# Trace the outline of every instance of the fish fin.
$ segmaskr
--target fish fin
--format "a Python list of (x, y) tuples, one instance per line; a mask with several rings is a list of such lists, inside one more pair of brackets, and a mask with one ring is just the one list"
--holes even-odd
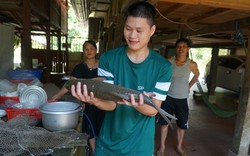
[(170, 126), (173, 130), (173, 127), (171, 122), (167, 117), (167, 116), (172, 119), (175, 119), (175, 117), (170, 114), (166, 112), (162, 109), (156, 105), (155, 106), (155, 107), (158, 111), (160, 115), (164, 118), (165, 122), (166, 120), (167, 122)]
[(169, 124), (172, 129), (173, 129), (173, 126), (170, 120), (163, 114), (162, 110), (158, 111), (160, 115), (165, 119), (163, 120), (166, 120), (168, 124)]
[(111, 95), (115, 97), (120, 98), (120, 100), (124, 99), (128, 101), (130, 100), (130, 97), (126, 95), (117, 93), (118, 92), (112, 92)]
[(178, 119), (174, 116), (168, 113), (158, 106), (156, 104), (155, 106), (154, 104), (155, 110), (156, 108), (159, 113), (164, 119), (165, 120), (167, 121), (171, 128), (173, 128), (171, 121), (166, 117), (168, 117), (172, 119), (173, 119), (177, 120)]
[(110, 93), (112, 92), (109, 93), (110, 97), (112, 97), (112, 101), (119, 102), (117, 101), (122, 101), (122, 99), (129, 101), (130, 100), (129, 96), (126, 96), (126, 95), (115, 92)]
[(160, 113), (164, 116), (166, 116), (172, 119), (177, 120), (178, 120), (176, 117), (168, 113), (164, 110), (155, 104), (153, 105), (155, 109), (159, 112), (162, 112)]
[(161, 108), (159, 109), (163, 112), (161, 113), (168, 117), (175, 120), (178, 120), (176, 117), (168, 113), (162, 109)]

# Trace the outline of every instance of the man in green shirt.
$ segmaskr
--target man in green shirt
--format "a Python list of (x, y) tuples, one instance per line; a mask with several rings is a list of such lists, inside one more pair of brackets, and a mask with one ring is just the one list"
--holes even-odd
[(71, 88), (72, 95), (85, 102), (92, 104), (101, 109), (106, 110), (105, 116), (99, 136), (97, 140), (95, 156), (131, 156), (135, 155), (152, 156), (154, 151), (155, 117), (157, 110), (150, 106), (143, 103), (143, 99), (142, 94), (151, 95), (148, 93), (153, 93), (152, 101), (160, 107), (162, 101), (165, 100), (167, 92), (169, 87), (172, 74), (172, 66), (166, 59), (148, 47), (148, 43), (156, 28), (154, 24), (155, 9), (151, 4), (144, 2), (137, 2), (128, 7), (125, 16), (124, 37), (126, 41), (127, 45), (122, 46), (108, 51), (102, 54), (99, 62), (98, 71), (98, 76), (105, 77), (107, 83), (119, 85), (139, 91), (142, 93), (139, 97), (139, 101), (137, 103), (134, 99), (134, 95), (130, 95), (131, 102), (121, 99), (121, 101), (117, 103), (96, 98), (93, 93), (88, 94), (86, 85), (83, 85), (79, 83)]

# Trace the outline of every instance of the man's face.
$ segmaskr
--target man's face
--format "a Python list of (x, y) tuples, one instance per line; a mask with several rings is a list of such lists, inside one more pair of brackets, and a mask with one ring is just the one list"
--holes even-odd
[(179, 45), (176, 46), (176, 51), (177, 55), (181, 56), (179, 55), (185, 55), (186, 57), (190, 48), (188, 46), (185, 42), (181, 42), (177, 44)]
[(130, 50), (134, 51), (138, 51), (146, 47), (146, 49), (151, 36), (154, 34), (155, 30), (155, 26), (150, 27), (149, 23), (148, 23), (146, 18), (136, 17), (129, 16), (126, 21), (125, 23), (124, 30), (124, 37), (127, 43)]

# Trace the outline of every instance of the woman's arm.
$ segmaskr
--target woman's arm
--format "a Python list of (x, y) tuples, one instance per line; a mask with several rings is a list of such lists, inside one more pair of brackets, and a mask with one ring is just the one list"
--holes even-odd
[[(63, 87), (50, 99), (53, 100), (57, 100), (61, 98), (62, 96), (68, 92), (68, 90), (63, 84)], [(70, 75), (70, 79), (77, 79), (75, 77), (71, 76)]]
[(65, 87), (64, 85), (59, 91), (60, 92), (56, 92), (58, 93), (54, 95), (51, 99), (52, 100), (56, 100), (60, 99), (63, 95), (67, 93), (68, 91)]

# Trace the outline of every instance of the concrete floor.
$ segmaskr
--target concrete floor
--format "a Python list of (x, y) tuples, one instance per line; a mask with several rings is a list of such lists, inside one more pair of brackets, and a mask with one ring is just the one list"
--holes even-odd
[[(236, 116), (227, 118), (222, 118), (214, 114), (204, 102), (201, 97), (197, 96), (194, 100), (193, 95), (193, 90), (198, 91), (197, 86), (193, 86), (190, 94), (189, 105), (190, 110), (189, 121), (189, 128), (190, 129), (186, 130), (184, 141), (184, 148), (188, 156), (227, 156), (229, 151), (232, 144), (232, 136), (233, 138), (235, 120)], [(216, 88), (215, 92), (216, 98), (216, 105), (221, 108), (228, 111), (237, 110), (237, 104), (235, 104), (235, 100), (238, 96), (235, 93), (221, 89), (222, 88)], [(174, 129), (170, 129), (167, 137), (166, 144), (165, 156), (176, 156), (178, 155), (175, 150), (176, 146), (176, 126), (174, 121)], [(156, 124), (156, 140), (155, 149), (159, 149), (160, 135), (160, 126)], [(205, 89), (205, 85), (201, 87)]]
[[(184, 148), (188, 156), (227, 156), (229, 151), (232, 144), (232, 139), (234, 131), (235, 116), (228, 118), (221, 118), (214, 114), (204, 102), (200, 96), (196, 96), (194, 101), (193, 95), (193, 91), (198, 91), (196, 84), (192, 89), (190, 93), (189, 106), (190, 110), (189, 121), (189, 129), (185, 131)], [(229, 91), (224, 90), (220, 88), (216, 88), (215, 92), (216, 98), (216, 104), (225, 110), (231, 111), (232, 110), (237, 110), (237, 104), (234, 102), (237, 98), (237, 94)], [(169, 129), (168, 136), (166, 142), (166, 147), (165, 156), (176, 156), (178, 155), (175, 150), (176, 144), (176, 126), (173, 121), (174, 129)], [(56, 85), (52, 84), (45, 84), (44, 88), (48, 95), (49, 100), (59, 89)], [(155, 150), (159, 148), (160, 129), (159, 125), (156, 125)], [(202, 86), (205, 93), (206, 91), (205, 86)]]

